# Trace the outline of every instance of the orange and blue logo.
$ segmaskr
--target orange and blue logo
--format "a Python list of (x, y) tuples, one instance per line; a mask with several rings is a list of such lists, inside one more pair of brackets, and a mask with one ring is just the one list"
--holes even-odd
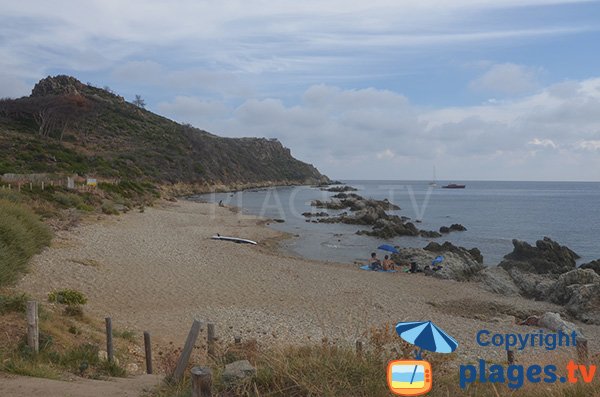
[(419, 396), (428, 393), (432, 387), (432, 372), (430, 363), (423, 360), (395, 360), (388, 363), (387, 374), (388, 388), (395, 394), (401, 396)]
[(405, 341), (417, 347), (415, 351), (415, 360), (395, 360), (388, 363), (387, 374), (387, 380), (390, 391), (395, 394), (401, 396), (418, 396), (426, 394), (432, 389), (432, 369), (430, 363), (421, 359), (421, 354), (422, 350), (438, 353), (451, 353), (457, 348), (458, 342), (445, 332), (430, 321), (422, 321), (420, 322), (401, 322), (396, 325), (396, 333)]

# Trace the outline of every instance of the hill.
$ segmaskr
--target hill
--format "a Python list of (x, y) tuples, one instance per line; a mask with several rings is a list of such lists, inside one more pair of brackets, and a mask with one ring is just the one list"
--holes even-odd
[(29, 97), (0, 100), (0, 174), (58, 173), (126, 180), (142, 180), (160, 184), (187, 184), (199, 191), (214, 185), (238, 186), (312, 183), (329, 181), (315, 167), (293, 158), (289, 150), (276, 139), (254, 138), (223, 138), (191, 126), (177, 123), (126, 101), (109, 90), (95, 87), (68, 76), (56, 76), (43, 79), (36, 84)]

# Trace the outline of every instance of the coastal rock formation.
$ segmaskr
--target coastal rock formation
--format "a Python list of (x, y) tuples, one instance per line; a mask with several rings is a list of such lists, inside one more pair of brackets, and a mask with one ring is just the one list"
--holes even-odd
[(579, 257), (576, 253), (552, 240), (546, 237), (542, 240), (538, 240), (535, 247), (521, 241), (513, 240), (514, 249), (512, 253), (508, 254), (496, 269), (485, 269), (478, 274), (477, 278), (485, 289), (506, 295), (519, 294), (529, 298), (548, 301), (564, 306), (569, 314), (578, 319), (587, 323), (600, 324), (600, 276), (595, 270), (597, 261), (592, 262), (584, 268), (576, 268), (575, 260)]
[(476, 280), (480, 282), (483, 288), (491, 292), (503, 295), (519, 295), (521, 291), (520, 290), (506, 270), (497, 266), (492, 267), (487, 267), (481, 270), (476, 276)]
[(441, 264), (441, 269), (432, 273), (434, 277), (459, 281), (468, 281), (478, 274), (484, 267), (471, 253), (472, 250), (468, 250), (463, 247), (457, 247), (446, 241), (444, 244), (430, 243), (426, 248), (407, 248), (401, 249), (399, 254), (392, 255), (392, 259), (399, 263), (409, 264), (413, 261), (422, 272), (426, 266), (431, 266), (433, 259), (440, 255), (444, 256), (444, 260)]
[(600, 276), (590, 269), (578, 269), (562, 274), (553, 286), (551, 292), (548, 296), (548, 300), (558, 304), (564, 305), (569, 313), (583, 321), (589, 323), (600, 324)]
[(580, 268), (581, 269), (591, 269), (595, 271), (596, 273), (600, 275), (600, 259), (581, 265)]
[(452, 252), (465, 257), (469, 259), (473, 259), (482, 265), (483, 262), (483, 257), (479, 249), (475, 248), (469, 249), (462, 247), (458, 247), (449, 242), (445, 242), (441, 245), (435, 242), (431, 242), (423, 249), (430, 251), (440, 253), (448, 252)]
[(431, 231), (421, 230), (420, 229), (419, 234), (421, 237), (430, 238), (438, 238), (442, 236), (441, 234), (435, 231)]
[(324, 212), (315, 212), (317, 213), (309, 212), (306, 212), (302, 213), (303, 216), (308, 218), (315, 217), (328, 217), (329, 215), (328, 213)]
[(327, 191), (330, 192), (337, 192), (335, 193), (354, 191), (355, 191), (359, 190), (351, 186), (345, 185), (341, 185), (343, 186), (335, 186), (327, 188), (322, 188), (321, 190)]
[(576, 268), (576, 261), (579, 257), (577, 254), (565, 246), (561, 245), (545, 236), (542, 240), (537, 240), (535, 248), (526, 242), (517, 240), (512, 241), (514, 248), (512, 252), (505, 256), (503, 261), (498, 265), (508, 270), (515, 267), (527, 272), (539, 274), (560, 274)]
[(444, 226), (440, 227), (439, 232), (444, 234), (449, 233), (453, 231), (465, 231), (468, 229), (461, 224), (452, 224), (452, 225), (448, 227)]

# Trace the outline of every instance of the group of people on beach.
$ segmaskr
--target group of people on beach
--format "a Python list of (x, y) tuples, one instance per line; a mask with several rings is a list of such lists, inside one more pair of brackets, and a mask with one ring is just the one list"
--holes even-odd
[[(369, 262), (369, 266), (371, 270), (378, 271), (395, 271), (398, 267), (402, 267), (404, 272), (409, 273), (418, 273), (422, 272), (426, 274), (426, 275), (430, 275), (434, 272), (439, 270), (443, 267), (439, 265), (439, 264), (444, 257), (439, 257), (434, 260), (431, 266), (426, 265), (423, 270), (420, 269), (416, 262), (410, 262), (410, 264), (402, 264), (398, 265), (387, 255), (385, 255), (383, 260), (380, 260), (375, 252), (372, 252)], [(439, 258), (442, 258), (440, 261)]]
[(378, 258), (375, 252), (373, 252), (369, 261), (369, 265), (372, 270), (382, 270), (387, 271), (392, 270), (396, 270), (396, 263), (390, 259), (388, 255), (384, 255), (384, 260), (382, 261)]

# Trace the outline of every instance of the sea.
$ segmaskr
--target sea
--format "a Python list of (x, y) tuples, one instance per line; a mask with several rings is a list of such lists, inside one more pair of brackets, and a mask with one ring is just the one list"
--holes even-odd
[(238, 207), (245, 213), (279, 220), (268, 225), (274, 229), (289, 233), (292, 237), (282, 242), (281, 248), (289, 254), (313, 259), (353, 264), (363, 262), (382, 244), (390, 244), (402, 247), (424, 247), (431, 241), (442, 243), (446, 241), (468, 248), (478, 247), (484, 256), (484, 264), (492, 266), (502, 261), (503, 256), (511, 252), (513, 239), (523, 240), (532, 244), (546, 236), (568, 247), (581, 256), (578, 265), (600, 258), (600, 182), (451, 181), (466, 185), (466, 189), (445, 189), (440, 187), (451, 182), (438, 180), (437, 186), (430, 186), (429, 181), (344, 180), (343, 183), (358, 189), (356, 193), (366, 198), (387, 199), (401, 207), (399, 211), (388, 212), (410, 218), (422, 230), (438, 230), (442, 226), (459, 223), (467, 227), (466, 231), (447, 234), (440, 238), (398, 237), (388, 240), (356, 234), (358, 230), (368, 229), (368, 226), (308, 222), (303, 213), (325, 211), (332, 215), (342, 212), (311, 207), (312, 200), (330, 200), (334, 194), (312, 186), (283, 187), (201, 195), (193, 198)]

